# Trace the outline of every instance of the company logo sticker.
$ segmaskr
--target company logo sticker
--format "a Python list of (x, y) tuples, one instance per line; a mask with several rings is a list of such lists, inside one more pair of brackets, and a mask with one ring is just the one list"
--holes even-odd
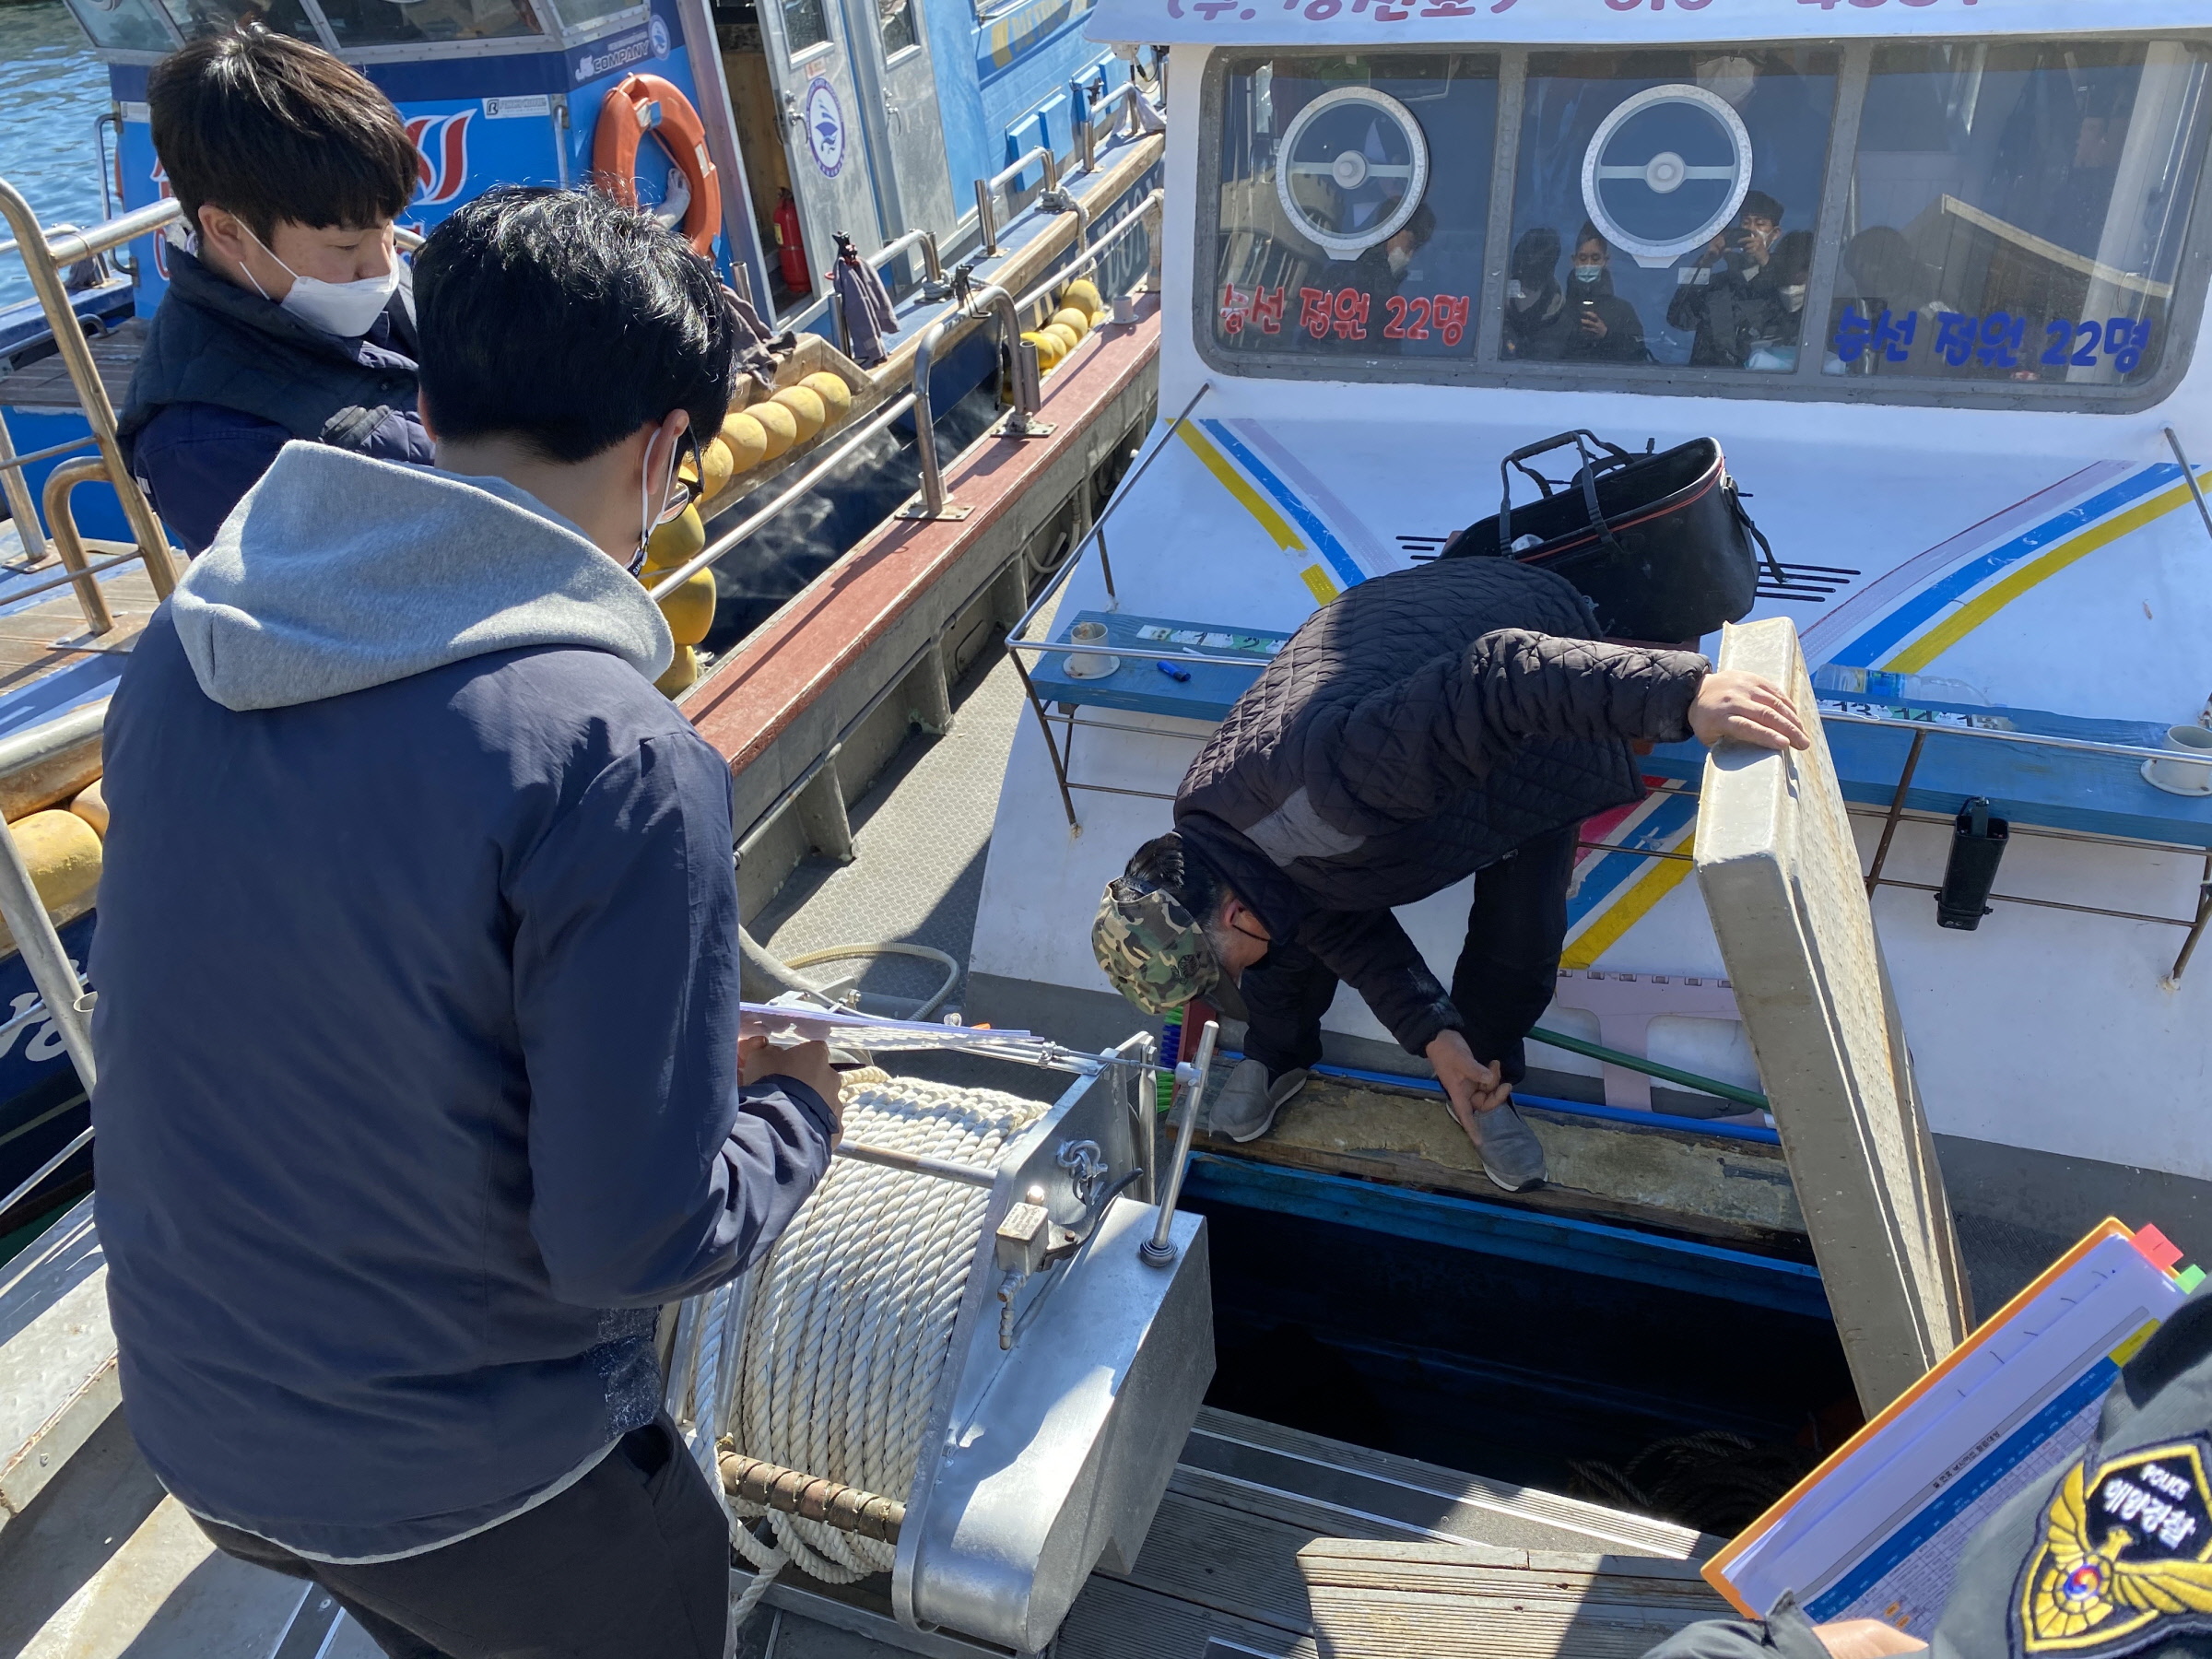
[(828, 79), (818, 76), (809, 83), (803, 100), (802, 112), (809, 151), (821, 173), (829, 179), (839, 176), (847, 154), (847, 130), (838, 95)]
[(418, 188), (414, 199), (415, 206), (435, 206), (451, 202), (461, 194), (467, 178), (467, 128), (477, 111), (465, 110), (450, 115), (414, 117), (406, 124), (406, 134), (418, 150)]

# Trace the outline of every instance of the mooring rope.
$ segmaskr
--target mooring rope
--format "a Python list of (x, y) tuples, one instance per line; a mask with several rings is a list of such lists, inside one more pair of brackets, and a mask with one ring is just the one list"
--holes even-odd
[[(727, 1434), (741, 1453), (902, 1500), (910, 1489), (987, 1206), (989, 1192), (959, 1182), (839, 1159), (771, 1253), (754, 1269)], [(1009, 1094), (870, 1075), (870, 1081), (848, 1081), (843, 1133), (869, 1145), (976, 1165), (990, 1165), (1047, 1107)], [(825, 1583), (844, 1583), (892, 1568), (896, 1547), (734, 1499), (736, 1547), (759, 1571), (733, 1616), (740, 1624), (786, 1563)], [(752, 1523), (765, 1517), (772, 1543), (759, 1536)]]

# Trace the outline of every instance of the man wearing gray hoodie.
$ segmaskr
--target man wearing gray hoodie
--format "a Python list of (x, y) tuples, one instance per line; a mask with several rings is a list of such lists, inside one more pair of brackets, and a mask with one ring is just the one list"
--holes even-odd
[(325, 1586), (390, 1654), (426, 1659), (534, 1654), (721, 1656), (729, 1545), (724, 1506), (666, 1419), (653, 1345), (656, 1307), (729, 1279), (764, 1251), (822, 1175), (838, 1131), (838, 1085), (818, 1043), (775, 1058), (740, 1041), (730, 781), (722, 759), (652, 686), (673, 652), (663, 617), (627, 569), (654, 524), (688, 501), (677, 461), (724, 417), (735, 338), (711, 270), (652, 219), (586, 194), (501, 190), (456, 211), (423, 249), (415, 273), (434, 470), (293, 442), (233, 512), (134, 651), (105, 729), (112, 820), (97, 952), (100, 1223), (129, 1422), (152, 1468), (224, 1551)]

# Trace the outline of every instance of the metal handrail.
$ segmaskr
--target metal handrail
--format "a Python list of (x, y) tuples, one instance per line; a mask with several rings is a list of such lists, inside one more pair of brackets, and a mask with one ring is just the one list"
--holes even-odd
[(1854, 714), (1824, 708), (1819, 712), (1824, 722), (1900, 730), (1926, 737), (1955, 736), (2101, 754), (2117, 758), (2159, 760), (2212, 768), (2212, 753), (2193, 753), (2187, 750), (2158, 748), (2025, 732), (1968, 726), (1957, 726), (1888, 717)]
[[(922, 252), (925, 272), (919, 289), (924, 300), (944, 300), (951, 289), (943, 269), (938, 244), (935, 233), (927, 229), (916, 229), (902, 234), (863, 261), (870, 267), (884, 267), (915, 248)], [(851, 332), (841, 305), (833, 291), (830, 309), (837, 332), (839, 347), (850, 357), (852, 349)]]
[(865, 262), (874, 266), (887, 265), (912, 249), (920, 248), (924, 256), (925, 285), (935, 285), (941, 291), (929, 297), (941, 297), (947, 280), (942, 265), (938, 242), (933, 231), (924, 228), (906, 232), (887, 243)]
[(1095, 171), (1097, 145), (1100, 136), (1111, 137), (1125, 114), (1129, 120), (1132, 137), (1138, 135), (1145, 130), (1146, 123), (1138, 112), (1140, 107), (1159, 121), (1159, 115), (1134, 80), (1125, 83), (1101, 101), (1107, 106), (1104, 131), (1100, 132), (1097, 115), (1088, 115), (1077, 124), (1077, 135), (1084, 172)]
[[(1019, 314), (1013, 297), (994, 283), (974, 288), (964, 304), (933, 321), (916, 345), (912, 366), (912, 389), (908, 398), (914, 408), (923, 512), (919, 516), (935, 519), (944, 514), (947, 507), (941, 464), (934, 437), (934, 413), (929, 384), (935, 356), (946, 335), (964, 324), (980, 321), (987, 305), (1000, 324), (1003, 344), (1013, 353), (1023, 349)], [(1030, 377), (1019, 371), (1018, 363), (1013, 380), (1017, 403), (1001, 431), (1006, 436), (1028, 436), (1041, 400), (1032, 397), (1035, 388)]]
[[(132, 476), (121, 451), (115, 415), (61, 275), (65, 266), (167, 225), (182, 213), (173, 198), (121, 216), (89, 230), (65, 232), (57, 242), (49, 239), (26, 198), (11, 184), (0, 179), (0, 214), (15, 235), (8, 246), (20, 254), (93, 438), (107, 479), (118, 496), (157, 598), (166, 599), (175, 586), (176, 574), (164, 533)], [(85, 605), (87, 628), (96, 634), (112, 629), (102, 605)], [(20, 858), (11, 851), (0, 863), (20, 865)], [(6, 870), (0, 868), (0, 887), (8, 879)]]
[(1044, 176), (1042, 189), (1049, 194), (1060, 189), (1057, 159), (1048, 147), (1040, 146), (1032, 147), (991, 178), (975, 180), (974, 190), (982, 238), (982, 255), (995, 258), (1000, 253), (994, 206), (997, 190), (1036, 163), (1041, 162)]
[(1147, 273), (1147, 283), (1152, 283), (1159, 269), (1159, 238), (1156, 229), (1164, 218), (1164, 192), (1156, 188), (1123, 218), (1100, 235), (1073, 265), (1057, 269), (1036, 287), (1015, 301), (1018, 310), (1022, 312), (1042, 300), (1054, 289), (1098, 267), (1106, 251), (1139, 224), (1155, 226), (1151, 268)]
[(817, 481), (849, 457), (865, 441), (884, 429), (914, 405), (910, 395), (889, 403), (805, 472), (775, 500), (729, 531), (649, 590), (649, 595), (656, 602), (668, 596), (695, 575), (709, 569), (806, 495)]

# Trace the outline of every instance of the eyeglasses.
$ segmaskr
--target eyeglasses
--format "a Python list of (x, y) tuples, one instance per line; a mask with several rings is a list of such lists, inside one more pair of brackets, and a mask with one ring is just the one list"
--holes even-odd
[[(703, 461), (696, 433), (687, 429), (678, 441), (677, 465), (671, 473), (669, 493), (655, 522), (656, 528), (678, 518), (703, 496)], [(691, 476), (684, 477), (682, 463), (685, 448), (688, 444)]]

